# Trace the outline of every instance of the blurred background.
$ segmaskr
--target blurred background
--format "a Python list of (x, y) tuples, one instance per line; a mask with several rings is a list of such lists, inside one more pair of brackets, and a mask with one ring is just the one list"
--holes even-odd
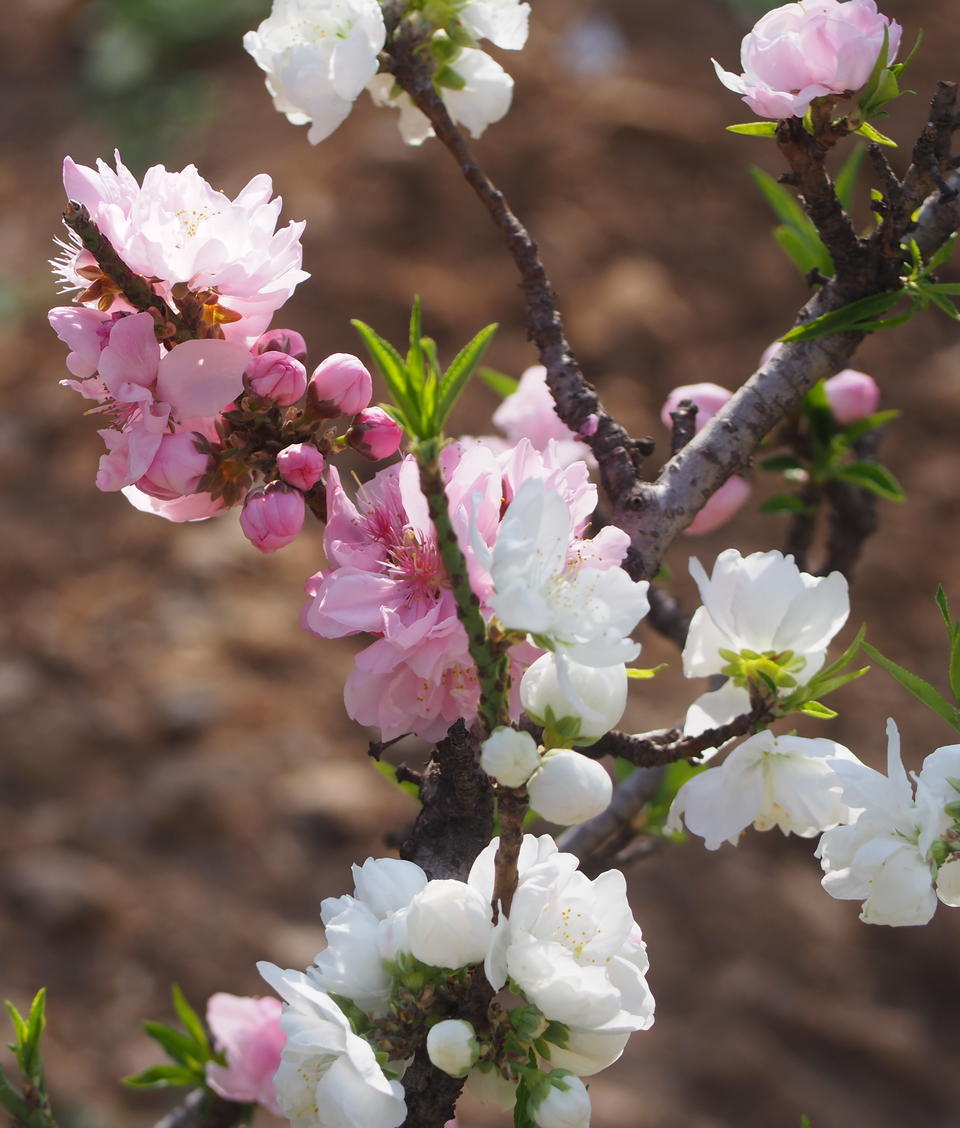
[[(93, 487), (101, 443), (77, 396), (58, 387), (66, 354), (44, 320), (55, 294), (46, 262), (60, 228), (62, 156), (89, 163), (119, 147), (132, 170), (192, 163), (232, 196), (257, 172), (270, 172), (289, 218), (307, 220), (304, 267), (313, 273), (278, 319), (307, 335), (313, 364), (332, 351), (360, 351), (347, 319), (359, 316), (396, 340), (416, 291), (446, 356), (486, 322), (502, 324), (487, 362), (516, 376), (533, 361), (514, 272), (488, 220), (435, 140), (416, 151), (401, 144), (393, 115), (361, 98), (349, 120), (317, 150), (274, 110), (240, 36), (267, 14), (266, 0), (8, 0), (0, 17), (0, 343), (0, 591), (0, 994), (23, 1006), (41, 983), (50, 988), (48, 1063), (62, 1128), (148, 1128), (174, 1097), (124, 1091), (117, 1079), (157, 1060), (139, 1019), (169, 1019), (169, 982), (176, 980), (198, 1006), (213, 992), (260, 993), (255, 959), (303, 967), (320, 947), (319, 900), (349, 890), (349, 862), (384, 853), (415, 810), (365, 759), (366, 737), (344, 715), (340, 690), (358, 643), (319, 642), (297, 628), (304, 579), (323, 565), (319, 527), (276, 556), (260, 558), (241, 537), (235, 517), (175, 527)], [(739, 0), (535, 0), (529, 49), (497, 55), (517, 80), (514, 109), (476, 145), (482, 161), (539, 240), (577, 352), (606, 402), (633, 433), (667, 442), (657, 411), (671, 386), (705, 379), (737, 387), (805, 299), (804, 285), (769, 236), (773, 220), (747, 174), (750, 161), (780, 172), (771, 144), (723, 132), (750, 113), (715, 81), (709, 56), (736, 70), (740, 38), (765, 5)], [(955, 1032), (960, 916), (943, 909), (928, 928), (892, 930), (860, 925), (856, 906), (824, 895), (810, 842), (750, 833), (739, 847), (708, 854), (697, 840), (662, 850), (630, 870), (631, 900), (648, 942), (659, 1018), (592, 1087), (597, 1128), (797, 1128), (804, 1113), (814, 1128), (952, 1128), (960, 1122)], [(866, 620), (876, 646), (941, 685), (946, 651), (932, 593), (942, 581), (960, 608), (957, 519), (960, 340), (955, 323), (929, 314), (902, 330), (869, 339), (856, 361), (883, 385), (883, 406), (905, 411), (884, 442), (884, 456), (909, 493), (907, 505), (881, 504), (882, 531), (866, 545), (844, 641)], [(826, 727), (806, 719), (801, 734), (831, 736), (879, 764), (886, 715), (899, 719), (909, 768), (953, 734), (878, 671), (834, 699), (842, 718)], [(920, 95), (897, 103), (883, 129), (907, 144), (921, 126), (934, 80), (960, 78), (960, 32), (948, 0), (886, 0), (884, 10), (927, 38), (908, 82)], [(693, 607), (686, 557), (781, 546), (783, 518), (757, 516), (754, 504), (718, 535), (679, 542), (670, 554), (671, 587)], [(675, 723), (691, 697), (674, 652), (647, 631), (644, 663), (670, 662), (655, 686), (638, 685), (626, 724), (632, 731)], [(462, 407), (452, 430), (487, 432), (496, 397), (481, 386)], [(464, 1128), (505, 1121), (470, 1105)]]

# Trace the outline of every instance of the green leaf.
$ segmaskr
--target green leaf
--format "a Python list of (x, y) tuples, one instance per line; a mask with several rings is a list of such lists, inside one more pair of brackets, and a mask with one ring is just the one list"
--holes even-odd
[(478, 377), (485, 383), (498, 395), (504, 399), (516, 392), (520, 386), (518, 380), (494, 369), (482, 365), (477, 372)]
[(933, 304), (953, 320), (960, 321), (960, 312), (950, 299), (942, 294), (933, 291), (932, 288), (925, 287), (923, 292)]
[(419, 438), (420, 405), (411, 387), (404, 359), (391, 344), (378, 335), (370, 326), (355, 318), (351, 323), (361, 337), (377, 369), (395, 402), (402, 412), (412, 434)]
[(834, 266), (829, 253), (818, 237), (812, 238), (808, 233), (802, 233), (791, 227), (782, 224), (773, 230), (774, 239), (791, 260), (799, 272), (805, 276), (815, 269), (827, 277), (832, 276), (834, 272)]
[(794, 494), (776, 494), (762, 502), (759, 508), (759, 512), (767, 514), (807, 514), (812, 512), (809, 506), (798, 496)]
[(172, 986), (172, 998), (175, 1011), (184, 1028), (200, 1049), (209, 1054), (211, 1049), (205, 1028), (198, 1014), (189, 1003), (180, 987), (175, 982)]
[(192, 1037), (162, 1023), (146, 1020), (142, 1025), (146, 1033), (163, 1048), (166, 1053), (177, 1063), (192, 1069), (199, 1067), (202, 1059), (198, 1052), (199, 1048)]
[(845, 210), (849, 211), (853, 206), (858, 178), (866, 150), (863, 146), (857, 145), (852, 148), (849, 156), (839, 171), (834, 182), (834, 186), (837, 196)]
[(836, 467), (831, 474), (833, 478), (864, 488), (887, 500), (901, 502), (905, 500), (906, 495), (899, 483), (889, 470), (877, 463), (871, 462), (857, 462)]
[(960, 702), (960, 632), (956, 632), (953, 637), (951, 645), (948, 672), (948, 678), (951, 692), (956, 702)]
[(396, 768), (385, 760), (374, 760), (373, 763), (374, 768), (397, 786), (402, 791), (410, 795), (415, 799), (419, 799), (420, 789), (413, 781), (398, 781)]
[(816, 675), (811, 684), (815, 684), (819, 679), (831, 678), (849, 665), (861, 648), (866, 634), (866, 626), (864, 623), (859, 629), (854, 639), (842, 654), (831, 664), (823, 669)]
[(811, 1128), (811, 1123), (809, 1117), (804, 1114), (801, 1118), (800, 1128)]
[(958, 233), (955, 232), (942, 244), (931, 257), (927, 263), (924, 272), (925, 275), (935, 272), (938, 268), (946, 263), (952, 255), (953, 250), (958, 238)]
[(726, 130), (733, 133), (743, 135), (770, 138), (776, 136), (777, 121), (758, 121), (727, 126)]
[(443, 427), (449, 414), (482, 357), (499, 326), (494, 322), (477, 333), (473, 338), (457, 355), (443, 376), (440, 383), (436, 419), (438, 432)]
[(192, 1070), (176, 1065), (161, 1064), (149, 1067), (136, 1074), (124, 1078), (122, 1083), (131, 1088), (142, 1089), (177, 1087), (194, 1088), (198, 1083), (197, 1074)]
[(758, 469), (769, 472), (780, 472), (806, 469), (806, 464), (794, 454), (784, 453), (769, 457), (758, 464)]
[(890, 309), (903, 297), (902, 291), (885, 291), (853, 302), (836, 310), (825, 314), (809, 322), (796, 326), (781, 337), (781, 341), (809, 340), (833, 333), (862, 330), (870, 327), (870, 321)]
[(820, 702), (815, 700), (811, 700), (802, 703), (799, 707), (799, 712), (820, 719), (832, 719), (838, 715), (836, 711), (831, 709)]
[(813, 227), (811, 222), (792, 192), (763, 170), (756, 166), (751, 166), (749, 173), (778, 219), (784, 224), (796, 230), (804, 230)]
[(434, 77), (434, 82), (437, 87), (459, 91), (464, 89), (466, 85), (466, 81), (461, 74), (451, 67), (446, 66), (439, 69)]
[(953, 296), (960, 295), (960, 283), (925, 283), (922, 287), (923, 293), (934, 293)]
[(810, 693), (812, 698), (819, 698), (830, 694), (850, 683), (860, 678), (869, 672), (871, 667), (867, 666), (846, 674), (840, 674), (828, 678), (818, 675), (806, 688)]
[(888, 65), (889, 53), (889, 29), (885, 24), (881, 47), (866, 83), (862, 89), (857, 104), (862, 108), (866, 107), (873, 99), (881, 80), (881, 75)]
[(901, 417), (902, 412), (894, 409), (874, 413), (844, 427), (842, 433), (843, 437), (851, 444), (865, 434)]
[(952, 727), (960, 731), (960, 712), (943, 697), (933, 686), (917, 675), (912, 673), (886, 657), (868, 643), (862, 642), (862, 649), (881, 667), (928, 708), (938, 715)]
[(855, 132), (865, 137), (869, 140), (879, 145), (891, 147), (898, 147), (896, 142), (878, 130), (868, 122), (864, 122)]
[(24, 1122), (28, 1115), (28, 1109), (21, 1095), (1, 1068), (0, 1071), (0, 1106), (4, 1107), (17, 1122)]
[(940, 611), (948, 632), (948, 636), (952, 639), (957, 630), (957, 626), (952, 620), (949, 608), (948, 598), (942, 584), (938, 586), (935, 598), (936, 605)]
[(667, 663), (662, 663), (652, 668), (637, 668), (627, 667), (627, 677), (631, 679), (644, 680), (652, 679), (661, 671), (669, 667)]

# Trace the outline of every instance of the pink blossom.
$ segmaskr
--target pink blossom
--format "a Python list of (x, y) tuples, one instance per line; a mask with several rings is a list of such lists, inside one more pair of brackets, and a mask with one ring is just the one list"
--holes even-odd
[[(156, 288), (169, 300), (173, 285), (185, 282), (193, 292), (216, 291), (223, 307), (241, 315), (240, 321), (223, 326), (226, 337), (251, 339), (264, 331), (276, 310), (285, 303), (298, 283), (309, 277), (300, 268), (302, 223), (291, 223), (278, 232), (276, 226), (282, 204), (280, 197), (272, 198), (271, 178), (262, 174), (253, 178), (233, 200), (211, 187), (191, 164), (179, 172), (169, 172), (161, 165), (150, 167), (140, 185), (115, 153), (116, 172), (99, 159), (95, 170), (65, 158), (62, 177), (68, 198), (86, 206), (94, 222), (110, 240), (123, 262), (141, 276), (157, 279)], [(86, 282), (76, 274), (78, 247), (70, 248), (56, 266), (68, 287), (85, 288)]]
[(244, 382), (253, 394), (263, 399), (269, 400), (280, 406), (289, 406), (297, 402), (305, 392), (307, 384), (306, 369), (300, 361), (289, 355), (275, 350), (269, 350), (251, 358), (246, 368)]
[(287, 446), (277, 454), (277, 470), (284, 481), (298, 489), (305, 491), (311, 489), (319, 480), (324, 468), (324, 457), (312, 444), (298, 443)]
[(678, 386), (671, 391), (661, 410), (661, 419), (665, 426), (672, 429), (673, 425), (671, 415), (683, 400), (689, 400), (698, 407), (695, 423), (698, 432), (726, 403), (733, 396), (730, 391), (714, 383), (705, 382), (695, 384)]
[(898, 23), (879, 13), (874, 0), (801, 0), (783, 5), (764, 15), (744, 38), (741, 47), (742, 76), (725, 71), (714, 61), (716, 72), (723, 85), (742, 96), (747, 105), (759, 116), (777, 119), (804, 115), (816, 97), (853, 93), (865, 85), (882, 50), (885, 32), (888, 38), (888, 66), (897, 57), (902, 29)]
[(840, 425), (847, 425), (869, 416), (876, 412), (880, 398), (880, 389), (875, 380), (865, 373), (851, 369), (845, 369), (825, 381), (824, 388), (834, 416)]
[(328, 357), (316, 367), (310, 379), (308, 391), (308, 409), (322, 417), (331, 418), (341, 415), (355, 415), (369, 405), (372, 395), (372, 377), (360, 359), (350, 354), (337, 353)]
[(121, 491), (131, 505), (139, 511), (153, 514), (175, 523), (189, 522), (207, 519), (223, 512), (225, 508), (223, 501), (212, 497), (209, 493), (197, 493), (168, 500), (157, 499), (143, 492), (135, 486), (125, 486)]
[(272, 553), (291, 543), (301, 531), (305, 518), (305, 505), (301, 493), (281, 482), (272, 482), (263, 489), (249, 492), (246, 496), (240, 518), (240, 526), (247, 539), (263, 553)]
[(109, 330), (115, 318), (111, 315), (98, 310), (75, 306), (53, 308), (48, 315), (49, 322), (59, 338), (70, 348), (66, 363), (68, 369), (78, 380), (62, 382), (78, 391), (87, 398), (99, 398), (98, 394), (90, 394), (82, 386), (97, 372), (101, 352), (109, 335)]
[(144, 475), (137, 480), (136, 484), (141, 491), (163, 500), (170, 500), (194, 493), (202, 478), (210, 467), (210, 456), (198, 447), (198, 435), (195, 431), (184, 429), (174, 434), (164, 434), (153, 460)]
[(283, 1005), (276, 997), (248, 998), (218, 992), (209, 999), (207, 1010), (207, 1023), (211, 1030), (215, 1049), (226, 1054), (227, 1064), (222, 1066), (212, 1062), (207, 1064), (207, 1082), (213, 1090), (226, 1100), (245, 1103), (258, 1103), (277, 1115), (281, 1115), (276, 1096), (274, 1077), (280, 1065), (281, 1053), (287, 1039), (279, 1023)]
[(380, 461), (396, 453), (402, 442), (404, 433), (402, 428), (384, 409), (377, 407), (370, 407), (358, 413), (347, 433), (347, 443), (356, 451), (372, 461)]
[[(551, 439), (558, 444), (557, 453), (564, 464), (590, 458), (590, 450), (562, 421), (556, 411), (555, 402), (547, 384), (545, 367), (538, 365), (529, 368), (522, 374), (516, 391), (504, 399), (493, 415), (493, 422), (513, 445), (526, 437), (539, 452), (544, 450)], [(597, 427), (594, 418), (593, 431)]]
[(749, 497), (752, 487), (744, 478), (734, 475), (722, 484), (708, 500), (684, 532), (689, 535), (705, 535), (712, 532), (726, 523), (739, 510)]
[(277, 351), (290, 355), (305, 365), (307, 358), (307, 347), (303, 336), (294, 330), (286, 329), (272, 329), (261, 335), (255, 343), (252, 351), (256, 354), (260, 354), (270, 351)]

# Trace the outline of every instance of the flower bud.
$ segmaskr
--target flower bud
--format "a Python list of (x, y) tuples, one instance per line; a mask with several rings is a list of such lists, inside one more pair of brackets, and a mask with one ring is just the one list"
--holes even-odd
[(938, 868), (936, 883), (937, 894), (941, 902), (952, 907), (960, 907), (960, 857), (954, 855)]
[(372, 395), (372, 377), (359, 358), (350, 354), (336, 353), (327, 358), (313, 371), (308, 388), (308, 409), (311, 413), (328, 419), (340, 415), (356, 415), (369, 405)]
[(255, 343), (252, 351), (257, 355), (273, 351), (284, 353), (305, 364), (307, 357), (307, 345), (301, 334), (289, 329), (274, 329), (262, 334)]
[(867, 417), (877, 410), (880, 397), (880, 390), (875, 380), (867, 374), (851, 369), (845, 369), (825, 381), (824, 388), (833, 414), (838, 423), (846, 425)]
[(136, 483), (138, 488), (153, 497), (164, 500), (170, 500), (195, 493), (200, 482), (210, 466), (210, 456), (197, 448), (198, 437), (193, 431), (183, 431), (175, 434), (166, 434), (162, 437), (157, 452), (144, 475)]
[(279, 452), (276, 461), (278, 473), (285, 482), (300, 490), (306, 491), (312, 488), (319, 480), (324, 467), (324, 456), (313, 446), (307, 443), (297, 443), (288, 446)]
[(529, 733), (517, 731), (507, 726), (497, 727), (481, 746), (481, 768), (505, 787), (516, 788), (521, 787), (539, 766), (540, 758), (537, 744)]
[(589, 1128), (591, 1113), (591, 1103), (585, 1084), (577, 1077), (570, 1074), (561, 1074), (557, 1071), (550, 1076), (550, 1084), (538, 1103), (534, 1103), (532, 1109), (534, 1120), (538, 1128)]
[(548, 821), (564, 826), (576, 825), (602, 812), (609, 804), (612, 794), (612, 783), (610, 777), (600, 763), (570, 749), (557, 749), (544, 754), (539, 769), (527, 783), (531, 806)]
[(571, 739), (573, 744), (589, 744), (617, 725), (626, 708), (628, 680), (625, 666), (621, 664), (605, 667), (588, 667), (566, 658), (561, 666), (552, 654), (544, 654), (523, 675), (520, 688), (521, 701), (525, 710), (538, 724), (546, 725), (548, 709), (557, 723), (568, 717), (579, 719), (579, 733)]
[(705, 535), (721, 527), (739, 510), (749, 497), (752, 487), (744, 478), (734, 475), (722, 484), (708, 500), (685, 531), (686, 535)]
[(487, 954), (493, 928), (491, 905), (479, 890), (462, 882), (454, 880), (435, 880), (429, 882), (411, 901), (406, 913), (406, 946), (415, 958), (430, 966), (452, 969), (483, 962)]
[(252, 358), (245, 371), (244, 380), (245, 386), (256, 396), (271, 401), (280, 406), (288, 406), (298, 402), (307, 387), (306, 369), (300, 361), (280, 351), (269, 350)]
[(390, 858), (368, 858), (362, 866), (352, 865), (356, 897), (369, 907), (378, 918), (383, 918), (406, 907), (415, 895), (427, 885), (427, 879), (423, 870), (412, 862)]
[(698, 408), (696, 419), (696, 431), (700, 430), (720, 409), (733, 396), (730, 391), (713, 383), (706, 382), (680, 386), (671, 391), (661, 410), (661, 420), (668, 429), (673, 427), (671, 413), (676, 411), (680, 403), (685, 400), (693, 402)]
[(403, 431), (399, 424), (394, 420), (382, 408), (374, 407), (365, 410), (356, 415), (353, 424), (347, 433), (347, 443), (359, 453), (374, 461), (379, 461), (396, 453), (403, 439)]
[(428, 1056), (435, 1067), (453, 1077), (464, 1077), (478, 1060), (479, 1050), (474, 1028), (469, 1022), (462, 1020), (445, 1020), (435, 1024), (428, 1032), (426, 1043)]
[(240, 517), (241, 529), (249, 541), (262, 552), (271, 553), (291, 543), (301, 531), (305, 517), (305, 505), (301, 494), (283, 483), (273, 481), (262, 490), (254, 490), (247, 494)]

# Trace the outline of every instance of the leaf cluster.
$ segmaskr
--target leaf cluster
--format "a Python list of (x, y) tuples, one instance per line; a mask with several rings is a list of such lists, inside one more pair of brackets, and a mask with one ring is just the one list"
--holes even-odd
[(393, 400), (387, 409), (412, 440), (423, 443), (441, 438), (446, 420), (483, 356), (498, 326), (492, 323), (481, 330), (463, 347), (445, 370), (440, 367), (435, 341), (423, 335), (420, 299), (416, 298), (411, 312), (408, 347), (405, 356), (364, 322), (355, 319), (352, 323), (362, 339)]
[(124, 1084), (132, 1088), (145, 1089), (176, 1087), (194, 1088), (206, 1086), (206, 1063), (213, 1062), (223, 1065), (226, 1061), (223, 1054), (214, 1052), (201, 1019), (188, 1002), (179, 986), (174, 984), (172, 988), (172, 999), (175, 1012), (183, 1029), (148, 1020), (143, 1023), (144, 1030), (166, 1053), (170, 1061), (149, 1067), (124, 1079)]
[(56, 1128), (46, 1089), (45, 1072), (40, 1047), (40, 1041), (46, 1025), (45, 1014), (46, 991), (42, 987), (33, 999), (29, 1012), (24, 1017), (11, 1002), (7, 1001), (6, 1006), (14, 1033), (14, 1042), (7, 1044), (14, 1055), (21, 1078), (19, 1089), (4, 1071), (0, 1068), (0, 1105), (13, 1117), (16, 1128)]

